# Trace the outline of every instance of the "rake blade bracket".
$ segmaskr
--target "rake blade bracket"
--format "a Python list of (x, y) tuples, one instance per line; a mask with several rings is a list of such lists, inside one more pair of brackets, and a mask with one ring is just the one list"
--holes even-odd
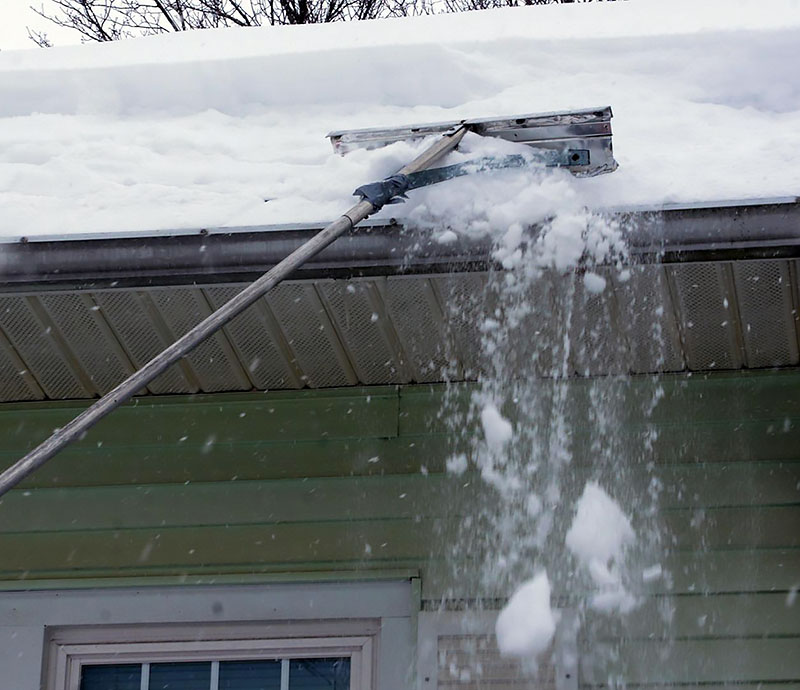
[(335, 152), (344, 154), (356, 149), (375, 149), (400, 141), (417, 140), (428, 136), (444, 134), (466, 124), (469, 130), (482, 136), (495, 137), (526, 145), (547, 161), (546, 165), (564, 167), (577, 176), (591, 176), (614, 171), (618, 166), (613, 156), (611, 123), (612, 113), (610, 106), (580, 110), (521, 115), (501, 118), (488, 118), (394, 127), (335, 131), (328, 135)]

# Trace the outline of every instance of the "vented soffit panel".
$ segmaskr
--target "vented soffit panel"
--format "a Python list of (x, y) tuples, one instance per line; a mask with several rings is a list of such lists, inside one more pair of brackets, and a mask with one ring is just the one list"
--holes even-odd
[[(430, 383), (446, 380), (474, 380), (490, 369), (481, 346), (481, 325), (489, 314), (498, 317), (485, 271), (442, 274), (301, 280), (282, 283), (154, 381), (141, 394), (159, 394), (338, 387), (342, 386)], [(586, 291), (581, 274), (547, 275), (534, 286), (535, 307), (516, 346), (535, 340), (557, 343), (568, 335), (571, 346), (567, 368), (572, 377), (793, 367), (799, 364), (800, 259), (759, 260), (640, 265), (632, 268), (627, 281), (613, 268), (597, 269), (607, 283), (599, 296)], [(105, 393), (237, 293), (244, 284), (0, 293), (0, 402), (94, 398)], [(540, 350), (536, 375), (549, 376), (546, 348)]]
[[(277, 287), (153, 382), (142, 395), (420, 383), (476, 379), (487, 369), (480, 348), (480, 327), (490, 310), (488, 259), (448, 264), (445, 272), (432, 263), (405, 274), (373, 257), (383, 271), (355, 277), (342, 269), (317, 268)], [(791, 253), (762, 256), (749, 247), (747, 257), (726, 258), (718, 245), (676, 254), (672, 260), (646, 261), (632, 267), (628, 281), (610, 266), (597, 269), (608, 285), (599, 296), (586, 292), (580, 272), (546, 275), (532, 296), (539, 307), (529, 323), (532, 332), (554, 336), (567, 328), (573, 345), (567, 368), (572, 376), (585, 376), (794, 367), (800, 365), (800, 260)], [(196, 284), (162, 281), (86, 280), (77, 287), (66, 282), (25, 280), (21, 269), (16, 280), (0, 289), (0, 402), (94, 398), (103, 394), (232, 297), (245, 285), (235, 271), (219, 282), (198, 279)], [(706, 239), (732, 225), (740, 237), (759, 235), (758, 227), (785, 242), (798, 234), (798, 204), (794, 202), (683, 211), (678, 215), (634, 216), (648, 227), (703, 227)], [(558, 295), (571, 295), (571, 317), (567, 322), (559, 317)], [(391, 237), (373, 228), (374, 237), (384, 246)], [(238, 241), (228, 245), (223, 235), (221, 250), (242, 249)], [(543, 359), (541, 375), (549, 375)]]

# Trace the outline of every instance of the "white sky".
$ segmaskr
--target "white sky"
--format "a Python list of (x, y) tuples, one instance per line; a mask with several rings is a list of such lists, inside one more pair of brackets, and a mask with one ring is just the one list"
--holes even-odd
[(46, 12), (50, 4), (50, 0), (0, 0), (0, 51), (37, 48), (35, 44), (29, 40), (26, 27), (41, 31), (45, 31), (55, 45), (62, 45), (81, 42), (78, 34), (58, 27), (35, 14), (30, 8), (31, 4), (37, 7), (44, 6)]

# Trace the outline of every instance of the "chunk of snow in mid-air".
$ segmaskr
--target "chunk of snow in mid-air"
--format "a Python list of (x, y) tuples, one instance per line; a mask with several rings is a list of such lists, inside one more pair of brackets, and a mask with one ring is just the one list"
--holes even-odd
[(617, 503), (595, 482), (588, 482), (578, 502), (575, 516), (566, 537), (566, 545), (581, 562), (588, 563), (595, 560), (605, 563), (622, 558), (624, 548), (635, 541), (635, 534), (628, 518)]
[(527, 514), (531, 517), (537, 517), (541, 513), (543, 506), (541, 498), (534, 493), (529, 493), (525, 500), (525, 506)]
[(626, 614), (634, 610), (639, 603), (636, 598), (632, 595), (621, 585), (617, 585), (599, 591), (592, 596), (590, 600), (590, 606), (597, 611), (608, 614), (613, 614), (618, 612), (622, 614)]
[(457, 454), (447, 459), (446, 466), (448, 472), (457, 475), (461, 475), (467, 470), (468, 464), (466, 455), (462, 454)]
[(516, 590), (498, 616), (495, 628), (498, 647), (502, 655), (521, 658), (533, 661), (550, 646), (556, 629), (556, 616), (551, 608), (550, 597), (550, 585), (546, 572), (542, 572), (524, 583)]
[(495, 450), (499, 450), (513, 437), (513, 428), (511, 424), (499, 411), (493, 404), (486, 404), (481, 412), (481, 421), (486, 441), (490, 449)]
[(518, 265), (522, 257), (522, 251), (520, 245), (524, 235), (524, 230), (521, 223), (513, 222), (509, 227), (502, 237), (494, 254), (495, 259), (498, 260), (505, 269), (512, 269)]
[(452, 244), (458, 240), (458, 235), (451, 230), (445, 230), (436, 237), (436, 241), (440, 244)]
[(642, 579), (644, 582), (648, 582), (656, 580), (660, 578), (663, 574), (661, 564), (655, 564), (645, 569), (642, 572)]
[(564, 271), (573, 267), (579, 262), (585, 249), (584, 240), (587, 219), (585, 211), (575, 213), (562, 213), (554, 218), (540, 240), (540, 260), (546, 265), (551, 266), (560, 271)]
[[(338, 217), (351, 202), (353, 188), (395, 172), (420, 150), (406, 141), (378, 150), (336, 155), (324, 135), (332, 130), (502, 116), (612, 105), (615, 155), (621, 164), (615, 173), (579, 180), (562, 171), (506, 170), (467, 176), (409, 193), (409, 201), (381, 213), (436, 228), (505, 234), (514, 223), (528, 224), (580, 208), (791, 195), (800, 187), (800, 169), (791, 153), (800, 149), (800, 92), (793, 86), (800, 54), (800, 12), (797, 0), (771, 0), (768, 12), (760, 0), (638, 0), (633, 3), (572, 3), (325, 25), (207, 30), (37, 51), (2, 51), (0, 60), (0, 236), (112, 232), (151, 232), (321, 221)], [(450, 161), (461, 162), (469, 152), (502, 151), (502, 145), (472, 137)], [(573, 262), (581, 245), (566, 231), (565, 246), (551, 257), (561, 266)], [(518, 260), (510, 237), (505, 262)], [(576, 229), (573, 217), (555, 231)]]
[(597, 589), (590, 601), (591, 607), (604, 612), (620, 611), (624, 613), (635, 607), (636, 599), (624, 588), (621, 568), (624, 561), (624, 550), (635, 542), (635, 533), (628, 518), (617, 503), (596, 482), (588, 482), (577, 505), (576, 514), (566, 535), (566, 546), (590, 576)]
[(598, 294), (602, 293), (606, 286), (607, 280), (598, 274), (593, 272), (588, 272), (584, 274), (583, 282), (587, 291), (593, 294)]

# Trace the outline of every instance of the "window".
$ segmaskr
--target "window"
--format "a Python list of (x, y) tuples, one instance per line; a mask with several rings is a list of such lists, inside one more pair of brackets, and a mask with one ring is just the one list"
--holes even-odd
[[(368, 690), (372, 689), (373, 638), (378, 626), (374, 621), (322, 622), (312, 624), (197, 626), (117, 626), (57, 629), (50, 632), (49, 690)], [(267, 635), (252, 637), (258, 626)]]
[(350, 690), (350, 657), (333, 658), (286, 658), (274, 660), (253, 660), (127, 664), (83, 664), (80, 670), (80, 690)]

